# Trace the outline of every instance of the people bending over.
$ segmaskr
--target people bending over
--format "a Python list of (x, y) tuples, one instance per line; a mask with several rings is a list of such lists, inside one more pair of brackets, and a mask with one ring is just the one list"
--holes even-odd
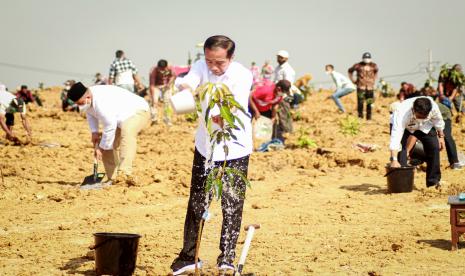
[(335, 71), (333, 65), (329, 64), (325, 66), (326, 74), (330, 75), (336, 86), (336, 90), (331, 97), (333, 99), (337, 106), (340, 112), (344, 113), (346, 112), (342, 103), (339, 99), (355, 91), (355, 85), (351, 82), (349, 78), (340, 73)]
[(172, 112), (171, 107), (169, 102), (173, 92), (173, 86), (176, 75), (166, 60), (162, 59), (157, 62), (157, 66), (152, 69), (149, 75), (150, 83), (150, 95), (152, 107), (151, 108), (151, 119), (153, 123), (157, 122), (157, 117), (158, 101), (161, 95), (163, 102), (164, 107), (163, 110), (164, 116), (163, 120), (167, 125), (171, 125), (171, 118)]
[(15, 119), (15, 113), (19, 113), (22, 121), (23, 126), (27, 133), (27, 138), (29, 142), (32, 137), (32, 131), (28, 120), (26, 116), (26, 105), (24, 101), (20, 98), (14, 97), (16, 96), (7, 91), (4, 85), (0, 84), (0, 125), (6, 135), (6, 139), (15, 143), (20, 143), (20, 142), (13, 130)]

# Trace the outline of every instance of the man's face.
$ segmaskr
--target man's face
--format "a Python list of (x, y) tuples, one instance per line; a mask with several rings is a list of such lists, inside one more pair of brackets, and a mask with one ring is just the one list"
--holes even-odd
[(329, 74), (334, 70), (329, 66), (326, 66), (325, 69), (326, 73)]
[(426, 119), (427, 119), (428, 115), (429, 114), (425, 115), (424, 115), (414, 111), (413, 109), (412, 111), (416, 120), (423, 121)]
[(459, 65), (455, 67), (455, 70), (458, 72), (462, 72), (462, 68), (461, 65)]
[(278, 55), (277, 58), (277, 60), (278, 64), (282, 65), (284, 63), (289, 59), (282, 57)]
[(232, 57), (230, 58), (227, 57), (227, 50), (222, 48), (215, 48), (211, 49), (205, 49), (205, 58), (208, 69), (215, 75), (220, 76), (224, 74), (228, 68), (232, 60)]
[(87, 103), (91, 104), (92, 97), (91, 92), (90, 94), (88, 89), (87, 91), (80, 99), (75, 102), (78, 105), (83, 105)]
[(401, 90), (407, 91), (408, 87), (408, 84), (403, 84), (401, 88), (403, 89)]

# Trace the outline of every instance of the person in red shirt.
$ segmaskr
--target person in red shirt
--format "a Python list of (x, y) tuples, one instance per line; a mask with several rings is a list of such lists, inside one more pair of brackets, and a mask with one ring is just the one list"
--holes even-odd
[(284, 143), (285, 138), (284, 134), (292, 131), (292, 122), (290, 114), (290, 102), (284, 99), (289, 99), (292, 103), (292, 97), (289, 97), (290, 93), (291, 83), (287, 80), (281, 80), (274, 84), (271, 82), (266, 82), (259, 86), (257, 86), (251, 94), (250, 99), (250, 104), (254, 118), (258, 119), (261, 115), (271, 119), (273, 123), (273, 134), (272, 138), (280, 139)]
[(265, 81), (255, 87), (250, 96), (250, 100), (249, 101), (254, 118), (257, 119), (261, 116), (264, 116), (270, 119), (275, 120), (276, 116), (277, 103), (283, 98), (278, 96), (278, 93), (281, 92), (281, 88), (272, 82), (270, 81)]
[(35, 101), (34, 97), (31, 92), (26, 85), (22, 85), (20, 90), (17, 91), (16, 96), (18, 98), (22, 99), (26, 104), (31, 103), (32, 103)]
[(171, 125), (171, 111), (169, 103), (172, 93), (172, 85), (176, 76), (174, 72), (166, 60), (162, 59), (158, 61), (157, 66), (153, 68), (149, 76), (150, 82), (150, 94), (152, 103), (151, 116), (152, 122), (157, 122), (157, 106), (160, 93), (162, 93), (163, 100), (164, 106), (164, 121), (167, 125)]

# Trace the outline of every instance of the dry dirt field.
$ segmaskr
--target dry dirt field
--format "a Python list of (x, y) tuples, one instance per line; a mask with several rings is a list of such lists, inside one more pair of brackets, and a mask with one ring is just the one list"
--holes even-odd
[[(465, 190), (465, 172), (447, 169), (445, 151), (441, 157), (443, 179), (448, 185), (442, 193), (425, 188), (423, 171), (416, 171), (414, 192), (401, 194), (388, 194), (384, 167), (388, 159), (388, 106), (392, 99), (377, 99), (373, 122), (362, 122), (361, 133), (353, 137), (341, 135), (338, 121), (346, 116), (337, 114), (333, 101), (325, 99), (330, 92), (313, 94), (300, 109), (301, 120), (295, 122), (295, 129), (308, 128), (310, 138), (315, 139), (318, 148), (296, 148), (297, 131), (291, 137), (286, 150), (252, 154), (249, 170), (252, 187), (247, 192), (242, 224), (259, 223), (263, 226), (256, 232), (244, 271), (262, 275), (465, 275), (465, 248), (463, 241), (456, 252), (450, 252), (450, 229), (447, 196)], [(150, 126), (140, 136), (135, 171), (140, 186), (132, 187), (111, 186), (102, 190), (85, 191), (78, 189), (82, 179), (92, 172), (92, 148), (87, 122), (76, 113), (63, 113), (60, 108), (59, 88), (40, 92), (45, 101), (43, 108), (32, 107), (29, 113), (34, 135), (33, 144), (16, 147), (7, 143), (2, 134), (0, 138), (0, 164), (4, 177), (0, 185), (0, 275), (94, 275), (94, 262), (88, 248), (94, 242), (92, 234), (96, 232), (125, 232), (141, 234), (136, 275), (168, 275), (169, 267), (182, 245), (182, 234), (190, 181), (190, 173), (193, 156), (193, 140), (196, 124), (187, 122), (184, 117), (178, 117), (171, 128), (160, 125)], [(205, 275), (214, 274), (220, 232), (221, 212), (218, 202), (213, 202), (211, 210), (213, 218), (206, 223), (200, 257), (206, 262)], [(459, 151), (465, 151), (465, 124), (452, 126)], [(372, 143), (380, 147), (377, 151), (363, 153), (351, 147), (356, 142)], [(355, 110), (355, 94), (342, 99), (348, 110)], [(57, 142), (60, 147), (41, 147), (40, 142)], [(244, 231), (239, 238), (237, 252), (239, 256), (245, 236)], [(18, 120), (16, 131), (24, 138), (24, 133)]]

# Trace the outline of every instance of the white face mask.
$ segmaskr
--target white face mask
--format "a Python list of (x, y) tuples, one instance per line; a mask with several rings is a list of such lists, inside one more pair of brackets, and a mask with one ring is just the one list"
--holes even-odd
[(365, 58), (364, 57), (363, 62), (369, 64), (367, 63), (371, 63), (371, 59), (369, 58)]
[(80, 113), (81, 112), (85, 112), (91, 107), (91, 103), (89, 99), (86, 99), (85, 102), (86, 103), (82, 105), (78, 105)]

